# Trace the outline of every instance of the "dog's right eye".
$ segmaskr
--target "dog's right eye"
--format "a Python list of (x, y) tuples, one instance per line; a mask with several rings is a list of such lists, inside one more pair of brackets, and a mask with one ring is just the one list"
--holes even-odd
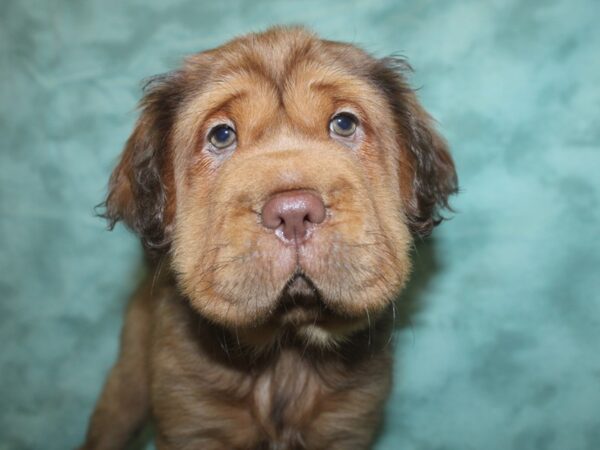
[(233, 128), (228, 125), (223, 124), (214, 127), (210, 132), (208, 136), (208, 139), (211, 145), (218, 149), (223, 149), (231, 146), (235, 143), (236, 139), (236, 134)]
[(342, 112), (336, 115), (331, 119), (330, 124), (330, 130), (335, 134), (340, 137), (349, 138), (356, 132), (358, 121), (355, 116), (349, 113)]

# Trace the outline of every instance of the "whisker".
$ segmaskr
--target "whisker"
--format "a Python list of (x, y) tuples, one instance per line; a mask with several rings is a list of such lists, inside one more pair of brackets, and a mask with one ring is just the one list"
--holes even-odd
[(154, 272), (151, 286), (150, 295), (153, 298), (156, 282), (160, 275), (166, 255), (165, 253), (160, 259)]
[(366, 316), (367, 314), (368, 326), (368, 348), (372, 347), (371, 346), (371, 322), (368, 308), (369, 307), (365, 306)]
[(392, 325), (390, 329), (389, 336), (384, 346), (385, 347), (387, 347), (391, 342), (394, 334), (396, 319), (396, 300), (394, 299), (391, 304), (392, 304)]

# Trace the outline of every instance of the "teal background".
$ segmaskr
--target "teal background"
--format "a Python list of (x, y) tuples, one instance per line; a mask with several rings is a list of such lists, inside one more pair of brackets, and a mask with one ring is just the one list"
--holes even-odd
[(185, 54), (215, 46), (235, 35), (279, 23), (304, 23), (328, 38), (353, 42), (380, 56), (396, 53), (406, 55), (416, 70), (412, 81), (452, 145), (463, 191), (453, 202), (458, 214), (435, 231), (434, 238), (418, 245), (415, 278), (400, 301), (404, 315), (397, 334), (396, 378), (384, 429), (375, 449), (480, 450), (594, 450), (600, 448), (600, 50), (600, 2), (580, 0), (528, 1), (485, 1), (463, 0), (409, 2), (386, 0), (323, 2), (148, 0), (24, 1), (2, 0), (0, 12), (0, 449), (72, 449), (82, 438), (89, 413), (116, 352), (124, 301), (140, 274), (140, 251), (135, 238), (120, 227), (110, 234), (93, 214), (93, 206), (103, 199), (108, 175), (133, 125), (141, 78), (174, 68)]

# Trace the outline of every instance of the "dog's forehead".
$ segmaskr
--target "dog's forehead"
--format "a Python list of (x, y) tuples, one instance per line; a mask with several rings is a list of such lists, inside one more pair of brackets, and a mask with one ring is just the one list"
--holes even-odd
[(195, 55), (188, 59), (184, 68), (187, 94), (180, 105), (175, 134), (181, 142), (192, 142), (196, 137), (192, 130), (206, 130), (202, 128), (210, 117), (216, 121), (228, 118), (247, 133), (249, 129), (258, 136), (275, 125), (279, 127), (287, 124), (310, 133), (339, 108), (348, 107), (355, 113), (361, 111), (375, 122), (387, 124), (385, 97), (369, 76), (377, 60), (353, 45), (323, 40), (303, 29), (274, 29), (265, 33), (243, 36), (215, 49)]
[(249, 76), (260, 78), (281, 92), (290, 85), (298, 71), (308, 72), (315, 77), (326, 77), (330, 75), (353, 77), (368, 79), (369, 69), (376, 60), (360, 49), (350, 44), (321, 39), (312, 33), (302, 28), (274, 28), (264, 33), (242, 36), (214, 49), (194, 55), (187, 60), (186, 69), (191, 72), (198, 72), (204, 77), (203, 84), (207, 90), (211, 84), (231, 80), (232, 77)]

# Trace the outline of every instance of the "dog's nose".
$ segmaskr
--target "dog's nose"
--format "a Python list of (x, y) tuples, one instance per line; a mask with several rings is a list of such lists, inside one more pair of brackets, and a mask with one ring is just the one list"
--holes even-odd
[(316, 195), (307, 191), (297, 190), (279, 193), (274, 195), (264, 204), (262, 211), (262, 223), (264, 227), (274, 230), (276, 235), (281, 239), (285, 241), (293, 241), (297, 243), (302, 243), (308, 238), (314, 225), (322, 223), (325, 219), (326, 215), (326, 210), (323, 201)]

